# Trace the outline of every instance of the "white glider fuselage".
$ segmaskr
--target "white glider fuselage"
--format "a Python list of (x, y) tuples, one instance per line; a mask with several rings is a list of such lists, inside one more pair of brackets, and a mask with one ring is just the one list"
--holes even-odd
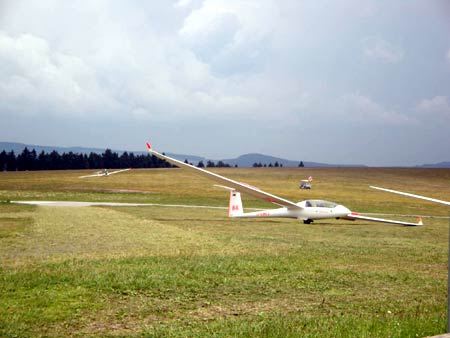
[[(291, 218), (305, 221), (309, 221), (321, 219), (338, 218), (336, 219), (345, 218), (352, 212), (349, 209), (342, 205), (338, 205), (331, 202), (320, 200), (307, 200), (296, 203), (299, 208), (288, 207), (284, 207), (244, 213), (242, 207), (242, 203), (240, 199), (240, 194), (232, 191), (230, 194), (229, 217), (234, 217), (253, 218), (258, 217), (265, 218)], [(239, 197), (233, 197), (233, 194), (237, 194)], [(232, 201), (237, 200), (237, 203)]]
[(336, 219), (345, 218), (351, 212), (349, 209), (341, 205), (332, 208), (310, 207), (302, 209), (294, 209), (296, 210), (285, 208), (269, 209), (260, 211), (244, 213), (241, 215), (229, 216), (232, 217), (246, 217), (253, 218), (257, 217), (282, 218), (292, 218), (302, 220), (314, 220), (321, 219), (338, 218)]

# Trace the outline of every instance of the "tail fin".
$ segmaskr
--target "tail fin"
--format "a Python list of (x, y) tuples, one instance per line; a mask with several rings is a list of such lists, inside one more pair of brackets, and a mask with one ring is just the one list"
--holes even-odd
[(423, 225), (422, 217), (418, 217), (418, 224), (416, 225)]
[(243, 215), (243, 208), (242, 203), (241, 196), (240, 192), (234, 191), (230, 191), (229, 211), (228, 216), (231, 217), (238, 217), (242, 215)]

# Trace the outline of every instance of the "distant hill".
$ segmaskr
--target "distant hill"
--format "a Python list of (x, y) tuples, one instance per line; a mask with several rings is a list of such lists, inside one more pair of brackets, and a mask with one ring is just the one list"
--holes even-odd
[(418, 166), (416, 167), (425, 168), (450, 168), (450, 162), (438, 162), (440, 163), (430, 164), (426, 164)]
[[(240, 167), (252, 167), (254, 163), (260, 163), (267, 166), (270, 164), (275, 165), (276, 162), (284, 167), (297, 167), (301, 161), (295, 161), (287, 160), (283, 158), (260, 154), (254, 153), (252, 154), (248, 154), (242, 155), (236, 158), (221, 160), (225, 163), (227, 163), (232, 166), (238, 165)], [(329, 166), (328, 164), (311, 162), (307, 162), (303, 161), (303, 164), (307, 167), (325, 167)]]
[[(273, 165), (277, 162), (284, 167), (297, 167), (301, 161), (294, 161), (272, 156), (255, 153), (248, 154), (242, 155), (234, 159), (227, 159), (221, 160), (225, 163), (227, 163), (233, 166), (237, 164), (240, 167), (252, 167), (254, 163), (260, 163), (267, 166), (271, 163)], [(352, 165), (338, 164), (340, 165), (322, 163), (314, 162), (303, 161), (304, 167), (363, 167), (366, 165)]]
[[(90, 152), (102, 154), (106, 149), (95, 148), (73, 147), (44, 146), (40, 145), (35, 145), (19, 143), (4, 142), (0, 142), (0, 151), (6, 150), (7, 152), (14, 151), (16, 155), (21, 153), (26, 146), (30, 150), (35, 149), (36, 152), (39, 153), (43, 151), (47, 153), (51, 152), (55, 150), (60, 153), (68, 152), (79, 153), (85, 153), (89, 154)], [(119, 153), (123, 153), (123, 151), (119, 151), (113, 150)]]

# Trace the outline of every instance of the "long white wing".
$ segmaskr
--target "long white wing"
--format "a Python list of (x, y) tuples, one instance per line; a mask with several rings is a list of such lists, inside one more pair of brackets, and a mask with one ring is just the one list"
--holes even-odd
[(363, 216), (356, 213), (352, 213), (346, 216), (346, 218), (353, 220), (359, 219), (362, 220), (378, 222), (394, 224), (398, 224), (408, 226), (414, 226), (423, 225), (422, 219), (419, 216), (418, 223), (414, 223), (398, 221), (386, 219)]
[(442, 204), (450, 206), (450, 202), (436, 199), (414, 194), (403, 192), (398, 191), (389, 189), (372, 186), (370, 186), (371, 188), (388, 192), (406, 196), (424, 200), (428, 201)]
[(126, 171), (131, 170), (131, 168), (126, 168), (128, 169), (124, 169), (111, 172), (108, 172), (108, 175), (116, 174), (121, 172), (125, 172)]
[(273, 203), (279, 205), (284, 206), (290, 209), (301, 209), (303, 208), (293, 202), (263, 191), (255, 187), (253, 187), (244, 183), (238, 182), (200, 168), (191, 165), (159, 153), (153, 150), (150, 144), (147, 141), (147, 146), (149, 153), (172, 164), (185, 169), (215, 181), (228, 187), (233, 188), (242, 193), (246, 193), (258, 199)]
[(96, 174), (81, 176), (78, 178), (96, 177), (103, 176), (106, 176), (102, 173), (98, 173)]

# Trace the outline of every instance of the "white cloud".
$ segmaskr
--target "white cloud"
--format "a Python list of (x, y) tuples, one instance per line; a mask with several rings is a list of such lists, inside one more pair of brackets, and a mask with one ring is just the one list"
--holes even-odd
[(178, 0), (176, 4), (174, 5), (176, 9), (177, 8), (182, 8), (187, 7), (191, 4), (192, 0)]
[(209, 64), (216, 73), (222, 75), (231, 75), (243, 72), (252, 71), (264, 62), (263, 53), (279, 20), (278, 8), (273, 2), (268, 0), (255, 2), (238, 2), (223, 0), (206, 0), (199, 9), (194, 10), (185, 18), (183, 26), (179, 31), (179, 35), (186, 45), (193, 50), (200, 59)]
[(378, 37), (368, 37), (363, 40), (363, 50), (365, 56), (372, 59), (381, 61), (385, 63), (397, 63), (403, 59), (404, 54), (400, 47), (393, 45), (393, 44)]
[(17, 37), (12, 37), (0, 31), (0, 65), (0, 76), (1, 80), (0, 85), (0, 106), (5, 110), (28, 113), (46, 112), (51, 113), (67, 113), (84, 114), (96, 109), (100, 114), (106, 110), (116, 109), (116, 103), (98, 83), (93, 70), (79, 58), (52, 50), (46, 40), (28, 34), (24, 34)]
[(208, 66), (200, 61), (188, 50), (181, 48), (169, 39), (160, 39), (151, 34), (146, 35), (148, 45), (142, 45), (138, 39), (129, 36), (128, 31), (116, 30), (114, 36), (114, 42), (104, 38), (92, 54), (80, 56), (61, 51), (44, 39), (30, 34), (24, 34), (14, 37), (0, 31), (0, 108), (7, 111), (29, 115), (44, 114), (82, 118), (95, 118), (124, 119), (127, 115), (135, 119), (157, 119), (167, 120), (183, 117), (215, 116), (224, 117), (236, 115), (245, 116), (257, 110), (258, 103), (253, 97), (243, 96), (234, 89), (229, 87), (227, 82), (213, 77)]
[(423, 99), (417, 104), (416, 108), (422, 115), (428, 119), (434, 119), (438, 118), (440, 119), (444, 119), (448, 121), (450, 120), (450, 104), (449, 100), (447, 96), (436, 96), (430, 99)]
[(369, 97), (358, 93), (354, 93), (345, 95), (339, 98), (337, 106), (340, 111), (338, 116), (342, 116), (347, 120), (354, 122), (352, 123), (364, 124), (368, 125), (372, 124), (399, 125), (412, 125), (417, 124), (417, 120), (413, 117), (403, 114), (391, 109), (386, 108)]

